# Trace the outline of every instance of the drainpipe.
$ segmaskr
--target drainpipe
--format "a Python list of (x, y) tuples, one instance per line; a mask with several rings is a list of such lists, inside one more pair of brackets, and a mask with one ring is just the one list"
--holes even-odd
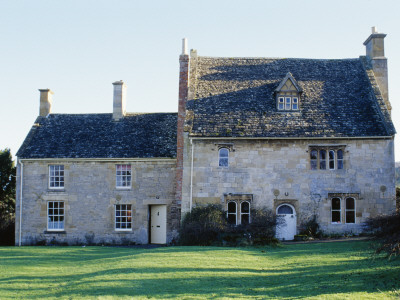
[(20, 163), (21, 168), (20, 173), (20, 207), (19, 224), (19, 248), (21, 245), (22, 227), (22, 203), (23, 199), (22, 195), (23, 191), (23, 164), (21, 161)]
[(193, 173), (194, 155), (194, 144), (192, 139), (190, 139), (191, 149), (191, 170), (190, 187), (190, 200), (189, 205), (190, 213), (192, 209), (192, 205), (193, 187)]

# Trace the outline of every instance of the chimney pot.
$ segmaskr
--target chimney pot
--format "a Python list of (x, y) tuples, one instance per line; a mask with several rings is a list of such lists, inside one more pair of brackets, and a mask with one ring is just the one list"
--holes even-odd
[(40, 93), (40, 105), (39, 116), (41, 116), (45, 117), (51, 113), (52, 100), (52, 96), (54, 93), (49, 89), (39, 89)]
[(125, 107), (126, 91), (126, 84), (122, 81), (124, 80), (120, 80), (113, 83), (114, 88), (113, 95), (113, 119), (117, 121), (124, 117), (126, 113)]
[(182, 41), (182, 55), (188, 55), (188, 43), (187, 38), (183, 38)]

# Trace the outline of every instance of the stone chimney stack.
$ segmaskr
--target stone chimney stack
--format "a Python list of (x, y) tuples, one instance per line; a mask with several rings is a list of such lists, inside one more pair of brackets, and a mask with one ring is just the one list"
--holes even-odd
[(117, 121), (124, 117), (126, 113), (125, 105), (126, 95), (126, 84), (121, 80), (113, 83), (114, 87), (113, 98), (113, 118), (116, 122)]
[(373, 72), (379, 86), (382, 95), (386, 104), (387, 104), (389, 111), (391, 110), (388, 93), (388, 78), (387, 59), (384, 53), (384, 39), (387, 34), (379, 33), (378, 32), (376, 27), (372, 27), (372, 32), (371, 34), (364, 43), (366, 47), (366, 56), (371, 62)]
[(40, 93), (40, 105), (39, 116), (41, 116), (45, 117), (49, 114), (51, 113), (52, 100), (52, 96), (54, 93), (49, 89), (39, 89)]

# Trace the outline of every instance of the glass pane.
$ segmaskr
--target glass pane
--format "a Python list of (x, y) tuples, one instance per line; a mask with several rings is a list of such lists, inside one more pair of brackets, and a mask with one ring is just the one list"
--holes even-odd
[(320, 150), (320, 159), (325, 160), (326, 158), (326, 150)]
[(339, 159), (343, 159), (343, 152), (340, 148), (337, 152), (337, 158)]
[(228, 213), (236, 213), (236, 203), (234, 202), (229, 202), (228, 205)]
[(248, 202), (242, 202), (241, 205), (241, 213), (248, 213), (249, 211), (250, 206)]
[(221, 148), (219, 151), (219, 156), (222, 157), (228, 157), (228, 155), (229, 151), (225, 148)]
[(236, 225), (236, 215), (234, 214), (228, 214), (228, 223), (231, 224)]
[(355, 212), (353, 211), (346, 211), (346, 223), (355, 223)]
[(316, 150), (312, 150), (310, 153), (310, 159), (317, 159), (317, 151)]
[(241, 215), (241, 224), (245, 225), (248, 224), (249, 224), (249, 216), (248, 214), (245, 214)]
[(337, 169), (343, 169), (343, 160), (338, 160), (337, 163)]
[(312, 170), (316, 170), (317, 168), (317, 161), (316, 160), (312, 160), (311, 163), (311, 168)]
[(222, 167), (227, 167), (228, 165), (228, 158), (220, 158), (219, 161), (219, 166)]
[(320, 169), (324, 169), (325, 171), (326, 167), (326, 161), (325, 160), (321, 160), (320, 163)]
[(332, 201), (332, 210), (338, 210), (342, 209), (340, 207), (340, 199), (338, 198), (333, 198)]
[(279, 207), (278, 210), (278, 214), (293, 214), (293, 210), (290, 206), (286, 205), (283, 205)]
[(332, 222), (335, 223), (340, 223), (340, 211), (332, 211)]
[(350, 209), (353, 210), (355, 209), (355, 205), (354, 200), (353, 198), (347, 198), (346, 201), (346, 209)]

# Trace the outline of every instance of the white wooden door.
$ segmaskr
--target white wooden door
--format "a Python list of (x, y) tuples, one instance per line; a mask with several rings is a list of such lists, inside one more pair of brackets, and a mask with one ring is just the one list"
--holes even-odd
[(154, 205), (150, 206), (151, 221), (150, 222), (151, 230), (150, 235), (151, 233), (151, 244), (166, 244), (166, 226), (167, 222), (166, 205)]
[(293, 206), (289, 204), (283, 204), (279, 206), (278, 206), (276, 211), (277, 215), (280, 220), (278, 220), (278, 224), (276, 228), (276, 237), (280, 240), (293, 240), (296, 233), (297, 220), (296, 219), (296, 214), (295, 210)]

